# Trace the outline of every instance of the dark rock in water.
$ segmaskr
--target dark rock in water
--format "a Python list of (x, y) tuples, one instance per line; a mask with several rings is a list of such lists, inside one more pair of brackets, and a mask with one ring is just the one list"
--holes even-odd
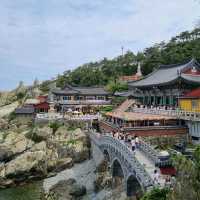
[(62, 200), (73, 200), (83, 196), (86, 194), (86, 187), (81, 185), (77, 184), (75, 179), (70, 179), (66, 180), (63, 180), (59, 181), (56, 185), (52, 186), (48, 195), (46, 196), (53, 196), (57, 198), (55, 199)]
[(9, 179), (0, 178), (0, 182), (2, 183), (0, 186), (0, 188), (5, 188), (12, 185), (14, 186), (14, 184), (13, 180)]
[(58, 184), (53, 185), (50, 189), (50, 191), (53, 191), (59, 193), (64, 193), (68, 187), (76, 183), (76, 180), (74, 179), (70, 179), (66, 180), (62, 180), (57, 183)]
[(72, 188), (70, 189), (69, 194), (73, 196), (78, 197), (82, 196), (86, 194), (86, 190), (85, 186), (81, 186), (77, 184), (74, 184)]

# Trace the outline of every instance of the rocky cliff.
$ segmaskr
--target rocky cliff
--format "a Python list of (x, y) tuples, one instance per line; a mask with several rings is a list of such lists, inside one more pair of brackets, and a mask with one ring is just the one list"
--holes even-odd
[(61, 126), (54, 134), (51, 128), (47, 125), (40, 127), (30, 127), (27, 125), (16, 125), (10, 124), (5, 120), (1, 119), (0, 124), (0, 187), (6, 187), (19, 184), (31, 180), (40, 179), (54, 174), (64, 169), (72, 167), (74, 163), (81, 162), (85, 160), (89, 157), (90, 146), (89, 141), (85, 133), (80, 129), (69, 131), (67, 126)]

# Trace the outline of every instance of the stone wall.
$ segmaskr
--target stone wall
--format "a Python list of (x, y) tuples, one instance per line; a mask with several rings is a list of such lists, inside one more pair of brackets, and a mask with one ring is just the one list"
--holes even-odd
[(98, 166), (102, 163), (104, 159), (104, 155), (103, 154), (97, 146), (91, 141), (91, 146), (92, 156), (96, 166)]

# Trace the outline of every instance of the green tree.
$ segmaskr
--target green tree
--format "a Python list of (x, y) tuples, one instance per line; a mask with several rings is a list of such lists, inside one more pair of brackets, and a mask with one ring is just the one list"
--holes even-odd
[(200, 200), (200, 146), (198, 146), (195, 151), (194, 154), (193, 160), (188, 159), (184, 156), (183, 155), (179, 155), (174, 158), (174, 164), (176, 168), (177, 172), (176, 183), (173, 189), (173, 190), (169, 196), (169, 200)]
[(49, 126), (53, 131), (53, 134), (54, 136), (56, 132), (61, 125), (57, 122), (51, 122)]
[(143, 196), (141, 200), (167, 200), (167, 196), (169, 192), (169, 190), (164, 188), (165, 189), (154, 188), (154, 189), (149, 192), (148, 192)]
[(112, 80), (107, 84), (106, 89), (113, 94), (118, 91), (118, 92), (127, 90), (128, 88), (128, 87), (127, 83), (125, 83), (118, 81), (114, 81)]

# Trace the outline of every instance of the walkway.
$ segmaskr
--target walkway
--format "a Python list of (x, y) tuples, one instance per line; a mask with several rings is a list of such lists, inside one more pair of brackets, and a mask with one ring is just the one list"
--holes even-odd
[[(138, 150), (136, 150), (136, 152), (135, 156), (138, 160), (144, 167), (145, 169), (151, 177), (153, 180), (154, 178), (154, 171), (157, 170), (159, 171), (159, 169), (155, 167), (155, 163), (146, 156), (142, 151)], [(162, 175), (160, 175), (159, 180), (160, 186), (163, 187), (164, 187), (165, 181), (165, 180)]]
[(4, 117), (4, 116), (8, 115), (14, 111), (18, 106), (19, 105), (17, 101), (15, 102), (14, 102), (11, 104), (0, 107), (0, 117)]

